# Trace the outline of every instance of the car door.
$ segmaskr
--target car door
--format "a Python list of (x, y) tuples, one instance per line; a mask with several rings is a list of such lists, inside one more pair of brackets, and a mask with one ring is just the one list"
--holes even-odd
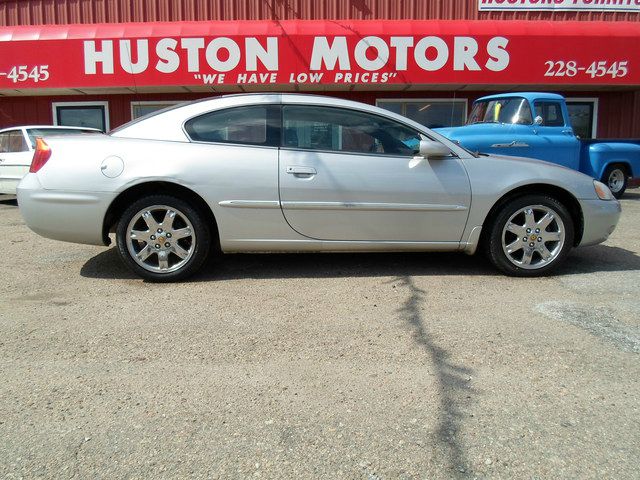
[(289, 225), (300, 234), (319, 240), (453, 242), (460, 240), (467, 219), (470, 202), (470, 185), (462, 162), (453, 155), (436, 159), (417, 158), (415, 154), (420, 140), (426, 138), (415, 130), (388, 118), (360, 111), (341, 108), (309, 105), (284, 105), (282, 144), (279, 160), (279, 179), (282, 210)]
[(0, 193), (11, 194), (15, 194), (17, 185), (20, 181), (28, 172), (32, 157), (32, 152), (27, 143), (24, 133), (22, 129), (11, 129), (0, 134)]
[(538, 141), (536, 151), (538, 158), (562, 165), (570, 168), (579, 169), (579, 157), (580, 143), (568, 122), (568, 113), (564, 111), (563, 105), (560, 101), (544, 100), (536, 100), (534, 103), (535, 115), (542, 123), (533, 127), (535, 131)]

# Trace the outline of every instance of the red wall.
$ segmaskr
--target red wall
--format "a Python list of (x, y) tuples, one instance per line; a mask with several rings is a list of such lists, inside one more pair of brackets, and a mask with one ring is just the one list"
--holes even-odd
[[(0, 97), (0, 128), (17, 125), (38, 124), (52, 124), (52, 101), (109, 101), (110, 127), (114, 128), (131, 120), (131, 101), (175, 100), (186, 101), (209, 96), (205, 94), (168, 94), (138, 95), (71, 96), (53, 97), (47, 96), (25, 97)], [(602, 92), (579, 92), (564, 92), (565, 96), (578, 97), (599, 97), (598, 138), (640, 138), (640, 91)], [(373, 104), (379, 98), (453, 98), (453, 92), (393, 92), (356, 91), (352, 92), (331, 92), (330, 95)], [(465, 98), (471, 101), (492, 92), (466, 92), (462, 94), (456, 94), (456, 98)]]
[(478, 12), (478, 0), (0, 0), (0, 25), (12, 25), (137, 22), (211, 20), (244, 20), (327, 19), (331, 20), (346, 19), (438, 19), (523, 20), (640, 21), (640, 13), (602, 12)]

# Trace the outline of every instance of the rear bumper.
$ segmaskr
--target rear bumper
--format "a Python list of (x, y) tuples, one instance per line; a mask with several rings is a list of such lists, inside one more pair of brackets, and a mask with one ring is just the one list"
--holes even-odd
[(76, 243), (104, 245), (102, 234), (102, 223), (106, 212), (114, 197), (113, 194), (90, 192), (78, 192), (47, 190), (41, 186), (36, 174), (27, 174), (17, 188), (17, 195), (18, 203), (21, 214), (29, 228), (39, 235), (52, 239)]
[(582, 246), (594, 245), (605, 241), (614, 230), (620, 217), (621, 211), (621, 206), (619, 202), (615, 200), (606, 201), (598, 200), (580, 200), (584, 221), (584, 226), (582, 238), (579, 245)]

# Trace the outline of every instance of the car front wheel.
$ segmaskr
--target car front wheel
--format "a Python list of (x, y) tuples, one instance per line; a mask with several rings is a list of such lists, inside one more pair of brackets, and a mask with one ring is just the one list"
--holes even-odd
[(125, 264), (135, 273), (148, 280), (163, 282), (181, 280), (195, 273), (205, 263), (210, 247), (210, 232), (201, 213), (186, 202), (176, 197), (165, 195), (153, 195), (142, 198), (131, 205), (122, 215), (117, 226), (116, 233), (118, 250)]
[(541, 276), (549, 273), (562, 263), (572, 247), (574, 238), (574, 227), (572, 219), (565, 206), (554, 198), (542, 195), (528, 195), (511, 200), (502, 207), (490, 228), (487, 248), (490, 260), (497, 268), (509, 275), (516, 276)]

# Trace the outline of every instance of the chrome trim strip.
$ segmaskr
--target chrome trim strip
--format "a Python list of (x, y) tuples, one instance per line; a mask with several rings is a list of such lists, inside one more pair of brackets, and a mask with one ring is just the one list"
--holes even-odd
[(529, 147), (529, 144), (522, 142), (512, 141), (514, 142), (508, 143), (497, 143), (490, 146), (493, 148), (506, 148), (525, 147)]
[(92, 194), (84, 193), (43, 191), (40, 191), (32, 193), (31, 200), (42, 202), (60, 204), (96, 204), (102, 200), (98, 197)]
[(286, 209), (295, 210), (319, 210), (323, 209), (332, 210), (342, 210), (346, 209), (350, 210), (371, 211), (462, 211), (467, 210), (467, 206), (459, 205), (427, 204), (378, 203), (354, 202), (311, 202), (289, 201), (282, 201), (282, 207)]
[(240, 208), (247, 208), (270, 209), (275, 209), (280, 208), (280, 203), (277, 201), (255, 200), (227, 200), (223, 201), (219, 201), (219, 205), (223, 207)]

